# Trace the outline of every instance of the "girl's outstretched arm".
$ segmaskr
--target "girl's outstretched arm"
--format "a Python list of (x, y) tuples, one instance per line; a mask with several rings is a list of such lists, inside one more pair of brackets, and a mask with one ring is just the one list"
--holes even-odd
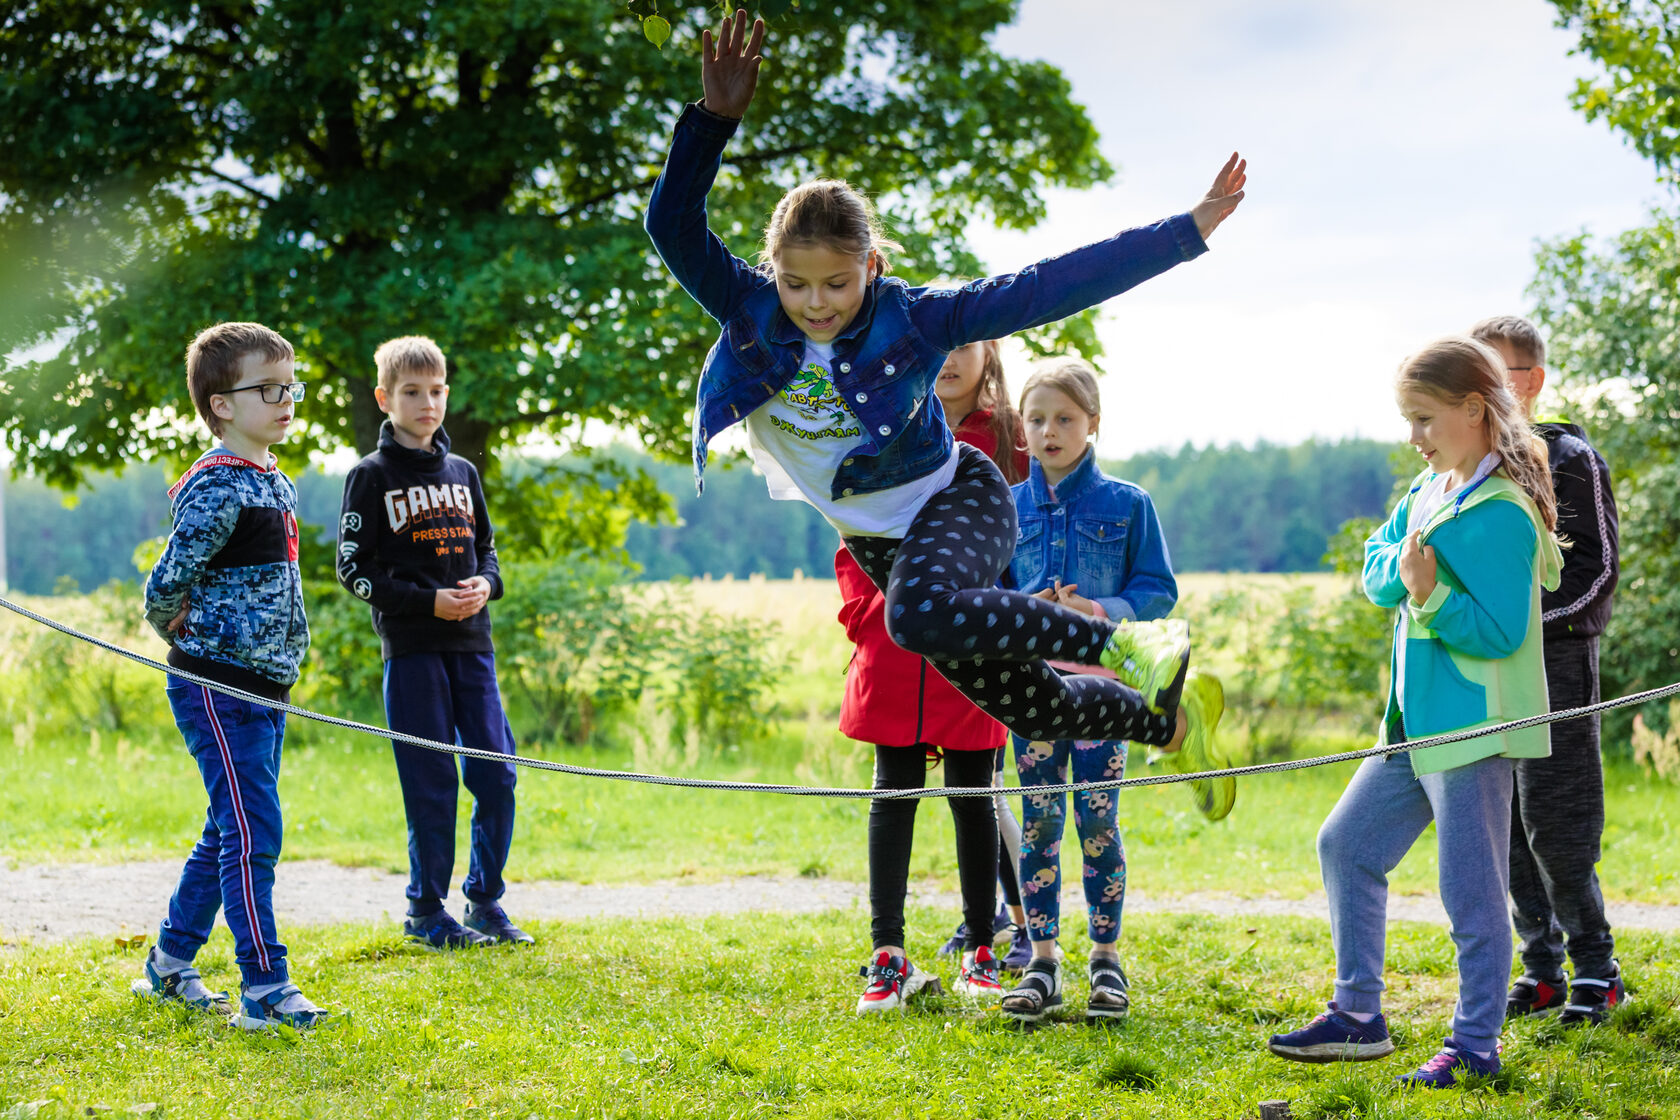
[(749, 39), (746, 34), (744, 12), (723, 23), (715, 44), (710, 30), (703, 34), (702, 80), (705, 91), (704, 104), (687, 106), (678, 122), (666, 164), (651, 193), (644, 225), (659, 254), (679, 284), (714, 318), (724, 322), (747, 294), (767, 282), (750, 264), (734, 256), (708, 226), (706, 199), (720, 168), (723, 151), (755, 91), (763, 33), (762, 21), (757, 22)]
[(763, 60), (760, 52), (766, 27), (762, 19), (754, 20), (749, 38), (747, 34), (747, 12), (738, 8), (733, 16), (723, 19), (715, 43), (709, 28), (702, 35), (702, 77), (704, 93), (703, 106), (710, 112), (737, 120), (743, 117), (755, 94), (759, 67)]
[(1221, 169), (1212, 186), (1192, 210), (1144, 227), (1126, 230), (1110, 238), (1037, 263), (1015, 273), (991, 277), (953, 289), (928, 291), (912, 305), (911, 317), (917, 329), (930, 344), (947, 352), (969, 342), (994, 338), (1054, 322), (1100, 303), (1207, 251), (1205, 239), (1241, 202), (1246, 190), (1246, 162), (1234, 153)]

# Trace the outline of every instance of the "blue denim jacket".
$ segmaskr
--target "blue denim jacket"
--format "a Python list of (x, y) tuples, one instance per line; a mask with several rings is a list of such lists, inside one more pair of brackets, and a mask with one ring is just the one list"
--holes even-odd
[[(833, 384), (863, 424), (864, 438), (842, 462), (831, 488), (835, 498), (900, 486), (937, 470), (952, 454), (952, 439), (932, 386), (948, 352), (970, 342), (1001, 337), (1063, 318), (1099, 303), (1207, 250), (1190, 215), (1181, 214), (1003, 275), (951, 289), (914, 288), (890, 276), (874, 280), (856, 317), (834, 341)], [(806, 338), (783, 311), (772, 271), (735, 257), (707, 226), (706, 197), (718, 173), (725, 145), (740, 123), (690, 104), (678, 120), (669, 156), (650, 198), (645, 226), (659, 254), (678, 282), (723, 328), (702, 367), (693, 424), (693, 451), (697, 488), (701, 487), (708, 441), (752, 412), (788, 383), (803, 359)]]
[(1013, 586), (1029, 593), (1051, 587), (1058, 578), (1065, 584), (1078, 584), (1077, 593), (1100, 603), (1110, 618), (1159, 619), (1169, 614), (1176, 604), (1178, 592), (1162, 531), (1149, 493), (1134, 484), (1105, 475), (1096, 465), (1094, 453), (1089, 453), (1052, 491), (1036, 459), (1031, 464), (1029, 478), (1011, 488), (1018, 513), (1018, 540), (1008, 573)]

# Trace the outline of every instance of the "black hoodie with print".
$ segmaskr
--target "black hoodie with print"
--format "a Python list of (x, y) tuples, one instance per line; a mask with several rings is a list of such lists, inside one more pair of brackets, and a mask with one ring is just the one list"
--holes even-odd
[(416, 652), (493, 652), (489, 607), (462, 621), (436, 618), (434, 608), (437, 589), (456, 589), (458, 581), (480, 575), (489, 581), (491, 600), (504, 593), (479, 474), (468, 460), (449, 453), (450, 441), (441, 426), (435, 433), (429, 452), (407, 448), (396, 441), (390, 420), (381, 426), (378, 449), (359, 462), (346, 478), (338, 535), (337, 574), (341, 585), (371, 605), (374, 628), (381, 638), (384, 659)]

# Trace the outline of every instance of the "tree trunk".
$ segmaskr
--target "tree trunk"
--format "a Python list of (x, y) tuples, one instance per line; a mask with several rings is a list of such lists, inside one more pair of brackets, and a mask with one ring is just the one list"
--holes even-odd
[(469, 414), (456, 414), (447, 417), (445, 423), (450, 439), (452, 452), (469, 460), (477, 469), (482, 479), (489, 474), (493, 460), (489, 447), (489, 441), (493, 431), (493, 425)]
[[(374, 386), (363, 375), (346, 379), (350, 398), (349, 416), (351, 427), (351, 435), (358, 455), (366, 456), (377, 449), (379, 431), (384, 418), (377, 404), (374, 394)], [(329, 376), (338, 377), (338, 371), (329, 367)]]

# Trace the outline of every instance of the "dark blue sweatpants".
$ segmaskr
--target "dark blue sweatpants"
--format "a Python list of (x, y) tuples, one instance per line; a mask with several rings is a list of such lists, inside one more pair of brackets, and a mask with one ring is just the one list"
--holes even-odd
[(271, 903), (274, 869), (281, 848), (282, 826), (278, 782), (285, 714), (169, 676), (166, 694), (188, 749), (200, 769), (209, 799), (205, 828), (187, 860), (159, 932), (158, 947), (171, 956), (191, 961), (205, 942), (220, 908), (235, 941), (235, 958), (247, 987), (287, 982), (286, 948), (277, 938)]
[[(393, 657), (384, 664), (384, 694), (388, 723), (393, 730), (476, 749), (512, 754), (516, 748), (498, 691), (493, 654), (420, 652)], [(442, 909), (454, 868), (457, 800), (456, 756), (392, 741), (407, 817), (410, 861), (409, 916), (422, 917)], [(461, 757), (460, 780), (474, 796), (470, 861), (462, 892), (474, 903), (496, 902), (505, 892), (503, 875), (514, 826), (516, 770), (513, 764)]]

